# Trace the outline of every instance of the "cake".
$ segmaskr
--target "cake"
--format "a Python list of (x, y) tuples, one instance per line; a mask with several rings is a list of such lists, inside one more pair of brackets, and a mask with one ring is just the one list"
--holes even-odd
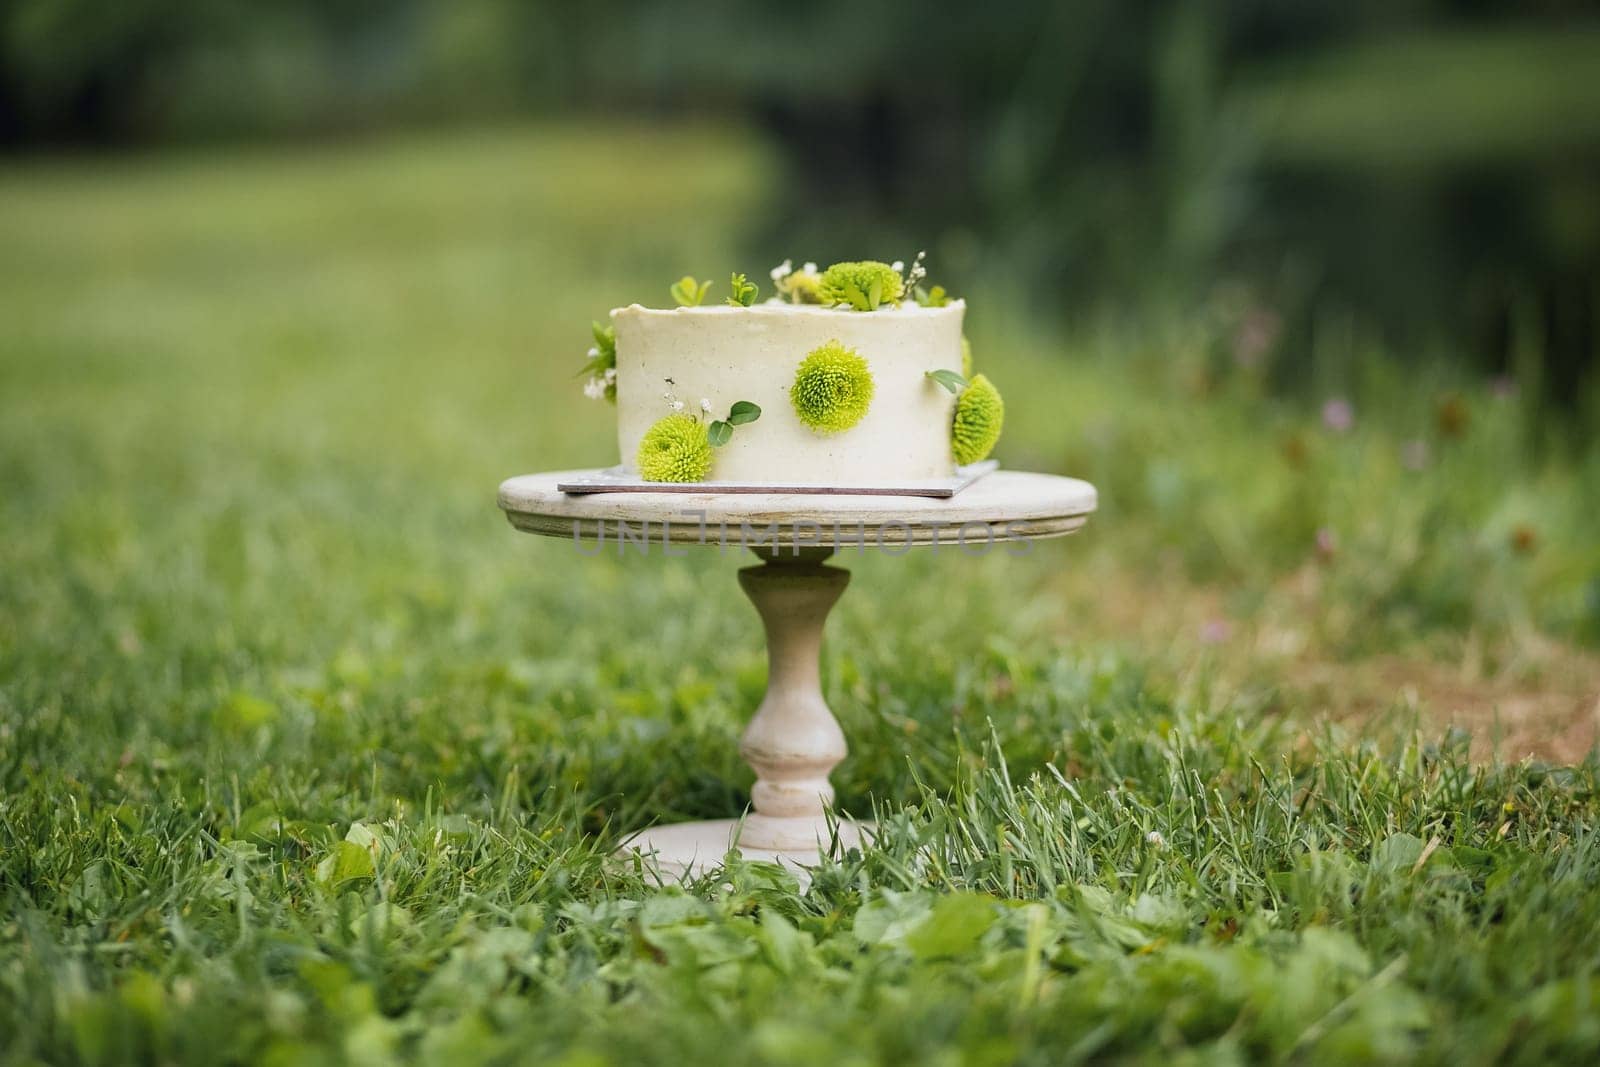
[(899, 266), (868, 261), (772, 272), (779, 295), (762, 303), (743, 274), (731, 277), (732, 295), (721, 306), (703, 304), (709, 285), (687, 277), (670, 289), (679, 307), (653, 308), (635, 304), (611, 311), (609, 326), (596, 325), (587, 392), (615, 400), (622, 473), (651, 481), (821, 486), (886, 486), (951, 478), (959, 465), (985, 458), (998, 436), (1004, 405), (984, 376), (970, 377), (963, 334), (964, 302), (922, 287), (921, 257), (904, 276)]

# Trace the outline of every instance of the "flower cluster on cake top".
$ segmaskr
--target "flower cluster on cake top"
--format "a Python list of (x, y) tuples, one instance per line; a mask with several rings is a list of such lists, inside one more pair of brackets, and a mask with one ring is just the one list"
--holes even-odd
[[(908, 300), (925, 307), (945, 307), (951, 299), (941, 285), (926, 286), (925, 253), (919, 252), (908, 269), (904, 262), (856, 261), (838, 262), (821, 271), (815, 262), (806, 262), (797, 270), (789, 258), (769, 272), (775, 293), (767, 302), (812, 305), (866, 312), (895, 307)], [(594, 343), (587, 352), (581, 373), (586, 397), (616, 401), (616, 347), (614, 327), (594, 321), (591, 328)], [(704, 306), (716, 283), (686, 275), (669, 286), (668, 293), (677, 307)], [(760, 288), (742, 272), (731, 273), (724, 305), (735, 307), (754, 307), (759, 300)]]

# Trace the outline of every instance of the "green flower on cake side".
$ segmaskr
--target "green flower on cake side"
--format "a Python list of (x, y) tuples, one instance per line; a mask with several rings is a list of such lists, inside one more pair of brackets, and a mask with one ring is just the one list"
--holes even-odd
[(905, 293), (905, 280), (893, 266), (878, 261), (836, 262), (822, 273), (818, 288), (818, 294), (822, 303), (829, 305), (846, 304), (858, 311), (872, 311), (885, 304), (895, 305)]
[(874, 393), (874, 382), (866, 361), (855, 351), (834, 340), (810, 352), (801, 363), (790, 391), (791, 402), (800, 421), (819, 434), (832, 434), (849, 430), (866, 414)]
[(987, 458), (1001, 435), (1004, 417), (1004, 403), (998, 391), (985, 375), (979, 374), (971, 380), (958, 396), (952, 424), (952, 449), (958, 465), (967, 465)]
[(659, 420), (646, 432), (640, 443), (636, 458), (637, 465), (644, 480), (655, 482), (698, 482), (704, 480), (711, 468), (713, 455), (706, 425), (691, 415), (676, 412)]

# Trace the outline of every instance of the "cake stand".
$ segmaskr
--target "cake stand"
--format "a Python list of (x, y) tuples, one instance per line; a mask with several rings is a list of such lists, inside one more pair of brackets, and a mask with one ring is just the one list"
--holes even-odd
[(850, 573), (823, 561), (838, 549), (853, 548), (899, 554), (914, 546), (935, 546), (975, 555), (992, 550), (1019, 551), (1021, 543), (1067, 535), (1079, 529), (1096, 506), (1096, 489), (1082, 480), (1042, 474), (998, 470), (947, 499), (820, 492), (769, 494), (699, 492), (566, 494), (556, 487), (598, 474), (583, 469), (513, 477), (500, 485), (498, 501), (513, 526), (528, 533), (572, 539), (589, 556), (605, 551), (687, 555), (686, 544), (752, 549), (764, 562), (738, 571), (739, 583), (760, 614), (766, 637), (770, 670), (765, 695), (741, 741), (740, 753), (757, 775), (745, 818), (661, 825), (634, 835), (621, 846), (624, 852), (639, 852), (666, 874), (682, 878), (719, 863), (732, 847), (746, 858), (784, 863), (802, 876), (824, 854), (859, 844), (868, 826), (829, 813), (834, 794), (828, 774), (848, 753), (844, 737), (820, 690), (819, 657), (825, 618), (846, 587)]

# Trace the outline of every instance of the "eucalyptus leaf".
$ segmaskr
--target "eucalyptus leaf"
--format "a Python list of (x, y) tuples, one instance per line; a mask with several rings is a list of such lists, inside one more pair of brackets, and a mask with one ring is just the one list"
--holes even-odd
[(953, 394), (959, 394), (967, 385), (966, 379), (957, 372), (945, 369), (928, 371), (926, 376), (944, 387)]
[(732, 438), (732, 427), (727, 421), (717, 420), (710, 423), (707, 429), (707, 435), (710, 444), (715, 447), (720, 447), (726, 444)]
[(751, 423), (760, 418), (761, 408), (753, 402), (745, 401), (740, 401), (733, 404), (726, 422), (736, 426)]

